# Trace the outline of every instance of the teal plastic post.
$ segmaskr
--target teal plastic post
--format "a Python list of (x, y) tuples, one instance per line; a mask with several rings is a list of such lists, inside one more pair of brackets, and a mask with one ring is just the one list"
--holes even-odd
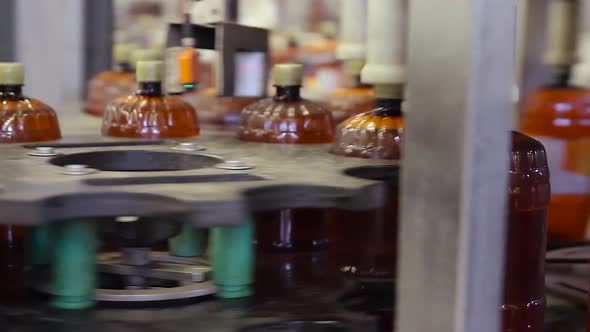
[(53, 306), (63, 309), (85, 309), (94, 305), (94, 294), (96, 286), (96, 252), (97, 248), (96, 229), (96, 223), (92, 220), (70, 220), (53, 224), (54, 230), (54, 239), (53, 282), (52, 289), (55, 296), (52, 302)]
[(28, 262), (31, 266), (33, 268), (40, 265), (49, 265), (51, 262), (52, 253), (51, 242), (52, 244), (51, 235), (51, 225), (46, 224), (43, 225), (32, 227), (28, 229), (26, 234), (27, 240), (27, 254)]
[(185, 257), (194, 257), (203, 256), (205, 249), (205, 244), (206, 238), (205, 229), (198, 229), (187, 223), (183, 223), (181, 232), (176, 236), (169, 240), (169, 253), (174, 256)]
[(218, 227), (211, 229), (210, 239), (213, 281), (220, 288), (216, 295), (221, 298), (239, 298), (249, 296), (253, 294), (252, 290), (254, 267), (254, 248), (253, 244), (254, 228), (252, 221), (248, 220), (247, 222), (238, 226)]

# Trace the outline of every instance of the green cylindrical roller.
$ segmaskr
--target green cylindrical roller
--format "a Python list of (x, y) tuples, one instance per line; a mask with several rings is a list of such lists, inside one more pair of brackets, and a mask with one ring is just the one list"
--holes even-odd
[(211, 235), (210, 239), (213, 281), (219, 288), (217, 296), (223, 298), (239, 298), (249, 296), (253, 294), (252, 290), (254, 266), (254, 248), (253, 244), (254, 228), (252, 221), (248, 220), (246, 223), (237, 226), (219, 227), (211, 229)]
[(51, 242), (51, 226), (48, 224), (28, 228), (27, 233), (26, 232), (27, 250), (27, 262), (33, 267), (41, 265), (49, 265), (51, 262), (52, 253)]
[(94, 305), (94, 294), (96, 286), (96, 252), (97, 248), (96, 231), (96, 223), (91, 220), (69, 220), (52, 224), (54, 240), (53, 279), (52, 290), (55, 296), (52, 305), (62, 309), (84, 309)]
[(169, 253), (174, 256), (185, 257), (196, 257), (201, 256), (205, 253), (206, 229), (198, 229), (187, 223), (183, 224), (181, 232), (176, 237), (169, 239)]

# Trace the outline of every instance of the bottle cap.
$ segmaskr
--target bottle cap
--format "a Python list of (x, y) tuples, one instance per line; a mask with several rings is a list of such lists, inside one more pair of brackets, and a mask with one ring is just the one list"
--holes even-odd
[(375, 98), (384, 99), (403, 99), (403, 84), (378, 84), (374, 86), (374, 94)]
[(0, 62), (0, 85), (24, 85), (24, 65), (21, 63), (16, 63)]
[(134, 45), (129, 43), (116, 43), (113, 47), (113, 59), (114, 63), (118, 64), (125, 63), (129, 63), (131, 60), (131, 55), (133, 51)]
[(163, 78), (163, 61), (137, 61), (136, 76), (136, 80), (139, 82), (161, 82)]
[(303, 66), (300, 64), (276, 64), (273, 69), (273, 78), (275, 85), (280, 86), (302, 86)]
[(138, 61), (152, 61), (161, 60), (161, 54), (155, 50), (153, 49), (137, 49), (132, 52), (131, 57), (132, 63), (131, 61), (131, 66), (135, 68)]

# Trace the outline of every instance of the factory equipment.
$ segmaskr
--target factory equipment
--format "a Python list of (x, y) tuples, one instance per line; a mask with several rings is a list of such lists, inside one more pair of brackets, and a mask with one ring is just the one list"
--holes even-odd
[[(6, 295), (26, 279), (28, 291), (18, 293), (19, 307), (0, 295), (0, 321), (11, 330), (146, 330), (265, 331), (269, 330), (322, 331), (384, 331), (396, 326), (396, 331), (541, 331), (546, 302), (543, 284), (545, 217), (550, 194), (546, 155), (542, 144), (527, 136), (509, 131), (513, 71), (514, 25), (505, 20), (516, 11), (512, 3), (484, 0), (442, 3), (417, 0), (368, 0), (369, 21), (366, 64), (359, 72), (364, 55), (345, 57), (350, 74), (375, 88), (357, 86), (351, 90), (374, 91), (374, 109), (359, 114), (333, 128), (333, 113), (299, 97), (303, 69), (298, 65), (276, 65), (277, 96), (257, 101), (266, 95), (269, 58), (268, 31), (222, 21), (234, 13), (232, 1), (203, 1), (215, 22), (171, 23), (165, 62), (139, 62), (136, 76), (140, 89), (133, 95), (117, 99), (104, 115), (102, 137), (99, 120), (77, 111), (65, 117), (64, 138), (44, 142), (0, 144), (0, 224), (28, 227), (25, 255), (26, 270), (10, 262), (10, 268), (25, 274), (28, 278), (5, 276)], [(183, 89), (168, 84), (181, 57), (172, 47), (190, 51), (192, 65), (197, 61), (195, 47), (217, 51), (216, 93), (199, 91), (198, 70), (178, 81)], [(236, 131), (201, 124), (235, 122), (242, 113), (240, 127)], [(570, 4), (557, 0), (561, 14), (571, 14)], [(350, 34), (349, 43), (362, 43), (361, 34)], [(351, 227), (353, 219), (363, 219), (362, 229)], [(278, 239), (259, 235), (267, 228)], [(408, 56), (402, 42), (407, 34)], [(193, 44), (180, 42), (191, 36)]]

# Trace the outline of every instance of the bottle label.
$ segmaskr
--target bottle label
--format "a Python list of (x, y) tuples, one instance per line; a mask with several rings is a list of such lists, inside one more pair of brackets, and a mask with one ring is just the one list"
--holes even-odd
[(583, 194), (590, 193), (590, 163), (588, 165), (590, 152), (590, 140), (571, 140), (542, 136), (532, 136), (543, 144), (546, 150), (550, 175), (551, 190), (552, 194)]

